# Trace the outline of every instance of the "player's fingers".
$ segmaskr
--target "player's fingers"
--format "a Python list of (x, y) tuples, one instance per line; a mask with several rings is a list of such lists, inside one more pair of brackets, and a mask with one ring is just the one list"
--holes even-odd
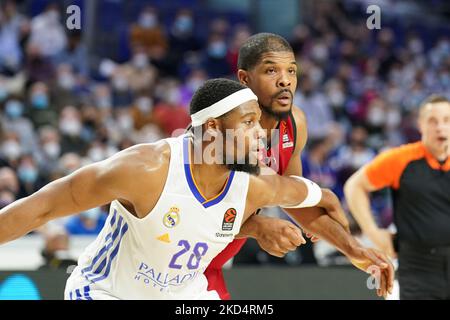
[(312, 236), (311, 240), (310, 238), (311, 242), (313, 242), (314, 243), (320, 241), (320, 238), (316, 237), (317, 236)]
[(378, 256), (381, 259), (387, 264), (387, 268), (386, 268), (382, 271), (386, 274), (387, 278), (387, 286), (389, 293), (392, 293), (393, 288), (395, 279), (395, 271), (393, 266), (391, 262), (388, 257), (381, 253), (382, 252), (375, 251), (374, 254)]
[(365, 251), (367, 258), (368, 258), (376, 265), (380, 268), (383, 269), (387, 268), (388, 267), (388, 263), (382, 259), (377, 255), (375, 251), (371, 250), (367, 250)]
[(298, 247), (299, 246), (306, 243), (306, 241), (303, 236), (301, 230), (295, 226), (291, 226), (286, 232), (286, 234), (288, 237), (290, 242), (294, 245)]

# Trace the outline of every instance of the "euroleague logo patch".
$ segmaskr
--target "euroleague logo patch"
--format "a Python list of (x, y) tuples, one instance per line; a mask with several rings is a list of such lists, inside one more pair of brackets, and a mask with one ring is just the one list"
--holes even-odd
[(176, 226), (179, 222), (180, 219), (179, 214), (179, 208), (175, 207), (171, 207), (169, 211), (169, 212), (166, 213), (163, 218), (163, 224), (168, 228), (172, 228)]
[(233, 228), (237, 213), (235, 208), (230, 208), (225, 212), (222, 226), (222, 231), (231, 231)]

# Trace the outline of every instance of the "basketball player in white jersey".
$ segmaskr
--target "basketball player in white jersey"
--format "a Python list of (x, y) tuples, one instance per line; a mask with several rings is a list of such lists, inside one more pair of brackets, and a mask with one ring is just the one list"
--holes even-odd
[[(257, 163), (251, 164), (249, 159), (256, 154), (260, 133), (259, 118), (261, 114), (256, 97), (251, 90), (236, 82), (224, 79), (214, 79), (206, 82), (195, 94), (190, 107), (199, 111), (191, 115), (193, 126), (207, 130), (217, 139), (223, 137), (226, 129), (233, 129), (237, 137), (222, 139), (223, 155), (216, 150), (215, 159), (233, 159), (231, 165), (218, 161), (206, 163), (204, 158), (197, 159), (194, 150), (200, 150), (202, 158), (213, 142), (203, 140), (195, 134), (166, 139), (153, 144), (137, 145), (120, 152), (109, 159), (87, 166), (62, 179), (56, 180), (29, 197), (20, 200), (0, 210), (0, 244), (18, 238), (51, 220), (110, 203), (110, 214), (101, 233), (79, 258), (78, 265), (68, 279), (65, 292), (65, 299), (219, 299), (216, 291), (207, 291), (207, 282), (203, 272), (211, 260), (227, 246), (239, 232), (240, 226), (256, 209), (267, 206), (303, 207), (320, 206), (329, 211), (342, 210), (335, 196), (308, 180), (296, 177), (283, 177), (276, 175), (258, 175), (259, 167)], [(375, 251), (368, 251), (367, 255), (358, 262), (364, 271), (371, 265), (376, 265), (382, 270), (380, 294), (385, 294), (392, 288), (393, 270), (387, 258)], [(245, 136), (243, 159), (238, 157), (237, 139)]]

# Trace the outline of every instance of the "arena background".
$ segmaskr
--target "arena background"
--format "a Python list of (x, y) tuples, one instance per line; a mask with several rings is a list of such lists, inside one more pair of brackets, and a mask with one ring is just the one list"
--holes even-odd
[[(188, 105), (194, 91), (208, 78), (235, 76), (238, 47), (249, 35), (263, 31), (281, 34), (289, 40), (294, 49), (300, 69), (295, 104), (305, 111), (309, 127), (309, 142), (302, 158), (305, 176), (334, 191), (343, 199), (342, 187), (348, 177), (382, 150), (419, 139), (415, 118), (419, 104), (429, 93), (440, 93), (450, 98), (450, 2), (443, 0), (421, 1), (381, 0), (305, 1), (297, 0), (91, 0), (87, 1), (1, 0), (0, 29), (0, 208), (37, 190), (50, 181), (68, 174), (83, 165), (103, 159), (122, 149), (137, 143), (154, 141), (171, 135), (175, 129), (186, 127), (189, 122)], [(349, 265), (348, 261), (325, 242), (305, 245), (281, 259), (271, 257), (259, 249), (255, 241), (249, 241), (243, 250), (227, 267), (226, 276), (232, 296), (237, 299), (376, 299), (376, 293), (367, 288), (367, 276)], [(108, 208), (102, 207), (49, 224), (46, 229), (0, 247), (0, 299), (62, 299), (65, 280), (77, 256), (102, 228)], [(373, 209), (380, 226), (394, 228), (387, 190), (374, 194)], [(377, 5), (381, 10), (380, 29), (369, 29), (367, 7)], [(76, 11), (65, 11), (75, 4), (81, 11), (81, 20), (78, 26)], [(279, 209), (267, 210), (265, 214), (287, 218)], [(359, 230), (353, 222), (353, 233), (358, 236)]]

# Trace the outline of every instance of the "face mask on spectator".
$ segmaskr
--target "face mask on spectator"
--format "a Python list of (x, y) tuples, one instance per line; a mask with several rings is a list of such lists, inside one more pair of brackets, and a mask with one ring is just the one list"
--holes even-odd
[(105, 155), (103, 149), (99, 147), (94, 147), (90, 149), (88, 153), (88, 157), (94, 162), (96, 162), (101, 161), (105, 159)]
[(212, 43), (211, 43), (208, 48), (208, 54), (212, 57), (218, 59), (225, 57), (225, 56), (227, 52), (227, 47), (224, 41), (216, 41)]
[(389, 110), (386, 115), (386, 125), (390, 128), (396, 128), (400, 125), (401, 121), (402, 120), (400, 111), (397, 109), (389, 109)]
[(38, 177), (38, 172), (36, 168), (31, 166), (20, 166), (18, 170), (18, 176), (20, 180), (24, 183), (35, 183)]
[(372, 107), (369, 111), (367, 116), (367, 120), (371, 125), (376, 126), (380, 126), (384, 124), (385, 120), (385, 113), (382, 108), (376, 107)]
[(115, 76), (113, 80), (113, 85), (116, 90), (121, 91), (126, 91), (128, 88), (128, 82), (126, 78), (127, 77), (121, 76)]
[(184, 33), (188, 33), (192, 31), (193, 26), (193, 22), (191, 17), (185, 16), (180, 16), (182, 17), (177, 18), (175, 22), (175, 29), (179, 32)]
[(47, 108), (49, 103), (47, 94), (39, 93), (38, 94), (34, 94), (31, 99), (31, 103), (34, 108), (39, 109), (45, 109)]
[(118, 124), (118, 125), (123, 131), (127, 132), (132, 130), (134, 123), (132, 117), (127, 114), (122, 114), (124, 115), (120, 115), (117, 120)]
[(135, 67), (139, 69), (144, 68), (148, 66), (148, 58), (146, 54), (144, 53), (139, 53), (133, 56), (132, 63)]
[(141, 112), (145, 114), (150, 112), (151, 111), (153, 107), (153, 100), (147, 97), (140, 97), (136, 102), (136, 104), (138, 108)]
[(0, 102), (2, 102), (6, 100), (8, 96), (8, 93), (6, 89), (2, 86), (0, 86)]
[(8, 140), (3, 143), (2, 148), (2, 152), (5, 157), (9, 160), (15, 160), (19, 158), (22, 152), (19, 143), (13, 140)]
[(172, 88), (174, 89), (170, 89), (166, 94), (166, 98), (165, 99), (169, 104), (176, 105), (180, 102), (181, 96), (179, 90), (176, 88)]
[(63, 134), (66, 134), (70, 136), (77, 136), (80, 134), (82, 127), (80, 121), (71, 119), (62, 119), (60, 123), (60, 129)]
[(73, 75), (69, 73), (64, 73), (58, 77), (58, 83), (59, 87), (60, 87), (67, 90), (72, 90), (75, 86), (75, 79)]
[(139, 19), (139, 24), (142, 28), (149, 29), (155, 27), (157, 24), (157, 18), (154, 14), (148, 13), (144, 13), (146, 14), (142, 14)]
[(345, 96), (343, 92), (340, 90), (331, 90), (328, 95), (329, 100), (332, 106), (337, 107), (339, 107), (343, 105), (345, 100)]
[(46, 155), (51, 158), (54, 159), (56, 159), (60, 154), (60, 148), (61, 150), (59, 143), (55, 142), (49, 142), (43, 145), (43, 149)]
[(7, 115), (10, 119), (17, 119), (22, 116), (23, 112), (23, 104), (20, 102), (16, 100), (12, 100), (8, 101), (5, 107), (5, 111)]

